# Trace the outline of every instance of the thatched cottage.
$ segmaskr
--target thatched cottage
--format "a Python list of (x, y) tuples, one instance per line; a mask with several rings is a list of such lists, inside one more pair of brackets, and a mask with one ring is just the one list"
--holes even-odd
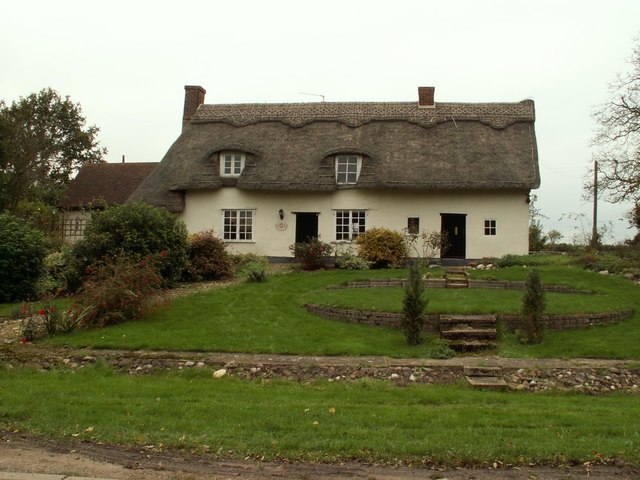
[(533, 100), (511, 103), (434, 103), (434, 87), (419, 87), (417, 101), (403, 102), (252, 104), (204, 105), (205, 89), (186, 85), (182, 133), (161, 162), (130, 197), (177, 212), (191, 232), (213, 229), (237, 252), (252, 252), (273, 257), (289, 257), (289, 245), (318, 234), (324, 242), (349, 242), (370, 227), (382, 226), (397, 230), (447, 232), (448, 246), (440, 255), (446, 258), (477, 258), (528, 253), (528, 211), (530, 190), (540, 185), (534, 124), (535, 116)]

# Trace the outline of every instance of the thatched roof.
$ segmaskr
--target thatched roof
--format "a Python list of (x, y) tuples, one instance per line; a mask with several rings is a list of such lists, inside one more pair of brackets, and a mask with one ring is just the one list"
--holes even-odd
[(82, 208), (90, 206), (94, 208), (102, 208), (108, 205), (114, 205), (123, 204), (131, 194), (159, 163), (155, 162), (141, 163), (110, 163), (88, 164), (83, 165), (76, 176), (71, 182), (65, 196), (61, 199), (59, 206), (66, 209)]
[(344, 187), (336, 185), (334, 164), (331, 156), (337, 153), (360, 153), (365, 158), (356, 188), (424, 190), (489, 189), (533, 189), (540, 185), (534, 127), (535, 115), (533, 101), (527, 100), (519, 103), (437, 103), (431, 107), (419, 107), (416, 102), (380, 103), (322, 103), (201, 105), (183, 132), (167, 153), (157, 169), (145, 180), (131, 197), (175, 211), (184, 209), (182, 191), (192, 189), (214, 189), (222, 187), (216, 153), (225, 150), (241, 150), (248, 153), (244, 171), (235, 184), (236, 188), (252, 190), (329, 191)]

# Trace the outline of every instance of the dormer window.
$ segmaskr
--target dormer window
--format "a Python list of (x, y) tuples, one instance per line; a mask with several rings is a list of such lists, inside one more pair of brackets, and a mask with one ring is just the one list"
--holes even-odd
[(360, 155), (337, 155), (335, 161), (336, 179), (336, 183), (340, 185), (356, 184), (361, 170), (362, 158)]
[(221, 177), (239, 177), (244, 168), (245, 162), (245, 154), (240, 152), (220, 152), (220, 173)]

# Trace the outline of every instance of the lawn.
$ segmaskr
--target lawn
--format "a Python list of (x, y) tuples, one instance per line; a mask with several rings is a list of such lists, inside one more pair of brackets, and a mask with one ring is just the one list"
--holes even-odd
[(308, 290), (323, 289), (328, 285), (366, 277), (387, 277), (390, 273), (401, 277), (406, 271), (377, 271), (359, 272), (334, 270), (309, 273), (297, 273), (273, 275), (266, 282), (241, 284), (175, 299), (170, 306), (140, 320), (102, 329), (80, 331), (73, 334), (50, 338), (45, 342), (54, 345), (68, 345), (76, 347), (239, 352), (323, 355), (385, 355), (397, 357), (428, 357), (442, 343), (434, 338), (419, 347), (408, 347), (402, 334), (397, 330), (355, 325), (323, 319), (306, 312), (301, 303), (301, 298)]
[[(78, 347), (271, 353), (320, 355), (385, 355), (395, 357), (428, 357), (440, 349), (434, 338), (419, 347), (408, 347), (401, 332), (396, 330), (349, 324), (320, 318), (304, 311), (304, 303), (325, 299), (326, 304), (338, 303), (334, 299), (343, 296), (351, 298), (341, 304), (365, 308), (399, 311), (401, 292), (399, 288), (336, 290), (327, 290), (326, 286), (370, 278), (399, 278), (407, 275), (405, 270), (349, 271), (329, 270), (310, 273), (292, 273), (270, 276), (265, 283), (245, 283), (177, 299), (168, 307), (141, 320), (99, 330), (83, 331), (46, 340), (48, 344)], [(520, 345), (512, 334), (503, 335), (499, 347), (499, 355), (518, 357), (557, 357), (640, 358), (640, 313), (635, 313), (632, 318), (615, 325), (548, 333), (541, 344), (533, 346)], [(597, 295), (547, 294), (550, 312), (585, 312), (627, 309), (640, 310), (640, 288), (626, 279), (592, 273), (577, 267), (551, 264), (538, 266), (543, 282), (564, 285), (594, 291)], [(430, 311), (458, 313), (487, 312), (518, 312), (520, 292), (487, 290), (450, 290), (428, 289)], [(511, 267), (506, 269), (470, 272), (473, 278), (525, 280), (529, 269), (524, 267)]]
[(212, 379), (210, 371), (189, 371), (133, 377), (116, 374), (107, 367), (99, 365), (78, 371), (38, 372), (26, 369), (0, 370), (0, 429), (86, 441), (181, 448), (239, 458), (249, 455), (291, 459), (333, 461), (344, 459), (443, 463), (451, 466), (499, 461), (515, 464), (534, 462), (561, 464), (613, 458), (633, 463), (640, 462), (640, 436), (638, 426), (640, 406), (636, 395), (609, 395), (602, 397), (555, 393), (534, 394), (478, 391), (462, 386), (421, 385), (399, 388), (385, 381), (364, 381), (340, 383), (320, 381), (303, 384), (291, 381), (242, 381), (234, 378)]

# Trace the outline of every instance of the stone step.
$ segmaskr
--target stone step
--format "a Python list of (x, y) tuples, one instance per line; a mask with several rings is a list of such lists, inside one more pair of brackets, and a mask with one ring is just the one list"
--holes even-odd
[(474, 328), (496, 328), (496, 319), (495, 315), (441, 315), (439, 320), (440, 330), (452, 329), (458, 326), (468, 326)]
[(462, 352), (475, 352), (483, 350), (488, 350), (497, 348), (497, 345), (495, 341), (485, 340), (452, 340), (448, 342), (450, 348), (457, 351)]
[(498, 366), (469, 366), (465, 366), (463, 371), (465, 376), (470, 377), (501, 377), (503, 373), (502, 367)]
[(477, 328), (464, 325), (451, 328), (441, 331), (441, 338), (449, 340), (495, 340), (497, 337), (497, 332), (495, 328)]
[(486, 376), (467, 376), (466, 378), (469, 384), (474, 388), (496, 390), (507, 390), (507, 385), (506, 381), (502, 378), (498, 377)]

